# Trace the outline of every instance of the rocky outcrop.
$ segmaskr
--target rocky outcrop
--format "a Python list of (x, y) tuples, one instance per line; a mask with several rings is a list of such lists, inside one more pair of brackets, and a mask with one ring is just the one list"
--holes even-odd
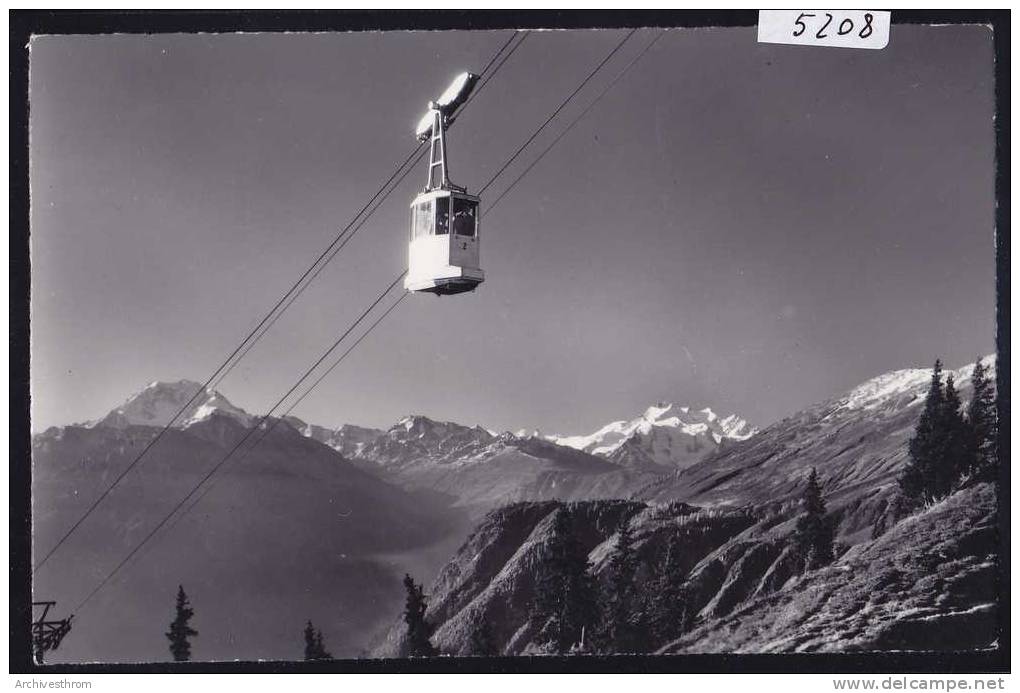
[[(748, 591), (749, 597), (725, 614), (704, 608), (701, 621), (686, 636), (661, 648), (664, 653), (695, 652), (763, 652), (980, 649), (994, 646), (998, 631), (996, 501), (993, 487), (985, 484), (960, 491), (925, 511), (901, 520), (878, 539), (860, 542), (827, 567), (809, 573), (758, 580), (758, 589)], [(776, 559), (765, 575), (778, 572), (783, 561)], [(739, 582), (732, 569), (727, 574), (727, 581)], [(710, 568), (720, 573), (721, 564)]]
[[(520, 654), (531, 645), (528, 618), (534, 595), (535, 580), (544, 544), (550, 539), (553, 516), (563, 504), (559, 502), (528, 502), (513, 504), (489, 513), (442, 571), (430, 589), (427, 619), (437, 627), (433, 642), (446, 654), (466, 654), (472, 633), (484, 622), (489, 625), (494, 639), (505, 654)], [(625, 501), (589, 501), (569, 504), (573, 512), (573, 523), (579, 540), (586, 550), (593, 551), (612, 536), (623, 519), (634, 515), (645, 507), (641, 504)], [(403, 626), (396, 618), (386, 640), (377, 650), (379, 656), (401, 656)]]

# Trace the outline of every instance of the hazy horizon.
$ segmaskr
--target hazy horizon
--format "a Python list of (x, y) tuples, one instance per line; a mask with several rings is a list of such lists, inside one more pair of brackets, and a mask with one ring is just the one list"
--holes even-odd
[[(619, 416), (612, 420), (606, 420), (594, 426), (592, 430), (576, 431), (554, 431), (537, 428), (525, 428), (526, 431), (538, 430), (544, 434), (570, 435), (579, 434), (587, 434), (613, 421), (635, 419), (650, 408), (664, 404), (670, 404), (689, 408), (694, 411), (705, 409), (699, 405), (706, 403), (660, 400), (649, 403), (644, 409)], [(403, 417), (420, 415), (435, 419), (427, 412), (408, 411), (392, 421), (386, 422), (378, 426), (371, 426), (355, 421), (345, 421), (336, 426), (348, 424), (370, 428), (386, 429), (397, 424)], [(161, 381), (153, 381), (125, 396), (125, 402), (131, 399), (157, 383), (172, 384), (186, 381), (198, 388), (203, 384), (188, 377)], [(247, 408), (243, 402), (237, 401), (220, 388), (210, 388), (229, 400), (231, 404), (244, 410), (249, 414), (257, 416), (265, 413)], [(480, 421), (453, 421), (468, 426), (477, 425), (497, 433), (501, 431), (517, 432), (523, 429), (496, 429)], [(110, 408), (87, 420), (70, 422), (62, 425), (91, 423), (103, 417), (124, 402), (119, 402)], [(968, 363), (950, 364), (943, 362), (943, 367), (948, 371), (954, 371), (973, 364), (972, 360)], [(721, 418), (731, 414), (740, 416), (740, 412), (723, 411), (716, 409), (710, 405), (705, 405)], [(757, 422), (749, 422), (750, 425), (761, 429), (777, 421)], [(320, 421), (305, 419), (293, 413), (287, 416), (298, 418), (309, 424), (322, 425)], [(981, 356), (982, 359), (995, 356), (995, 352)], [(274, 418), (282, 416), (282, 411), (273, 413)], [(931, 366), (917, 366), (922, 369), (930, 371)], [(830, 397), (836, 397), (844, 392), (834, 392)], [(804, 406), (820, 403), (812, 402)], [(41, 432), (33, 429), (33, 434)], [(883, 374), (875, 373), (876, 377)]]
[[(994, 351), (994, 205), (992, 33), (988, 27), (894, 25), (888, 49), (869, 51), (758, 45), (753, 28), (671, 29), (624, 80), (481, 222), (481, 257), (488, 279), (473, 295), (409, 298), (292, 414), (319, 425), (388, 426), (409, 412), (502, 430), (584, 433), (664, 400), (738, 415), (760, 427), (892, 369), (930, 366), (937, 356), (954, 369)], [(205, 380), (408, 153), (423, 107), (462, 69), (479, 69), (510, 32), (37, 36), (31, 42), (32, 430), (99, 418), (153, 380)], [(218, 390), (252, 414), (267, 409), (401, 268), (406, 259), (406, 205), (425, 177), (422, 163)], [(460, 119), (450, 135), (451, 178), (474, 192), (623, 35), (622, 31), (534, 32)], [(552, 138), (655, 34), (642, 29), (566, 112), (482, 198), (482, 212)]]

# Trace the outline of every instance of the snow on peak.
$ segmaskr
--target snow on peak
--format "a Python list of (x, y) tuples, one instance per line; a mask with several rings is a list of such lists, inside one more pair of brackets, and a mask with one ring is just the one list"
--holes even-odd
[(235, 406), (222, 394), (195, 381), (180, 380), (173, 382), (153, 381), (141, 391), (131, 396), (124, 404), (108, 413), (105, 417), (92, 424), (121, 428), (132, 425), (163, 427), (173, 421), (173, 427), (185, 428), (218, 413), (231, 417), (249, 427), (254, 418), (243, 410)]
[(454, 422), (435, 420), (421, 414), (412, 414), (401, 418), (384, 433), (392, 441), (408, 441), (415, 440), (423, 443), (446, 439), (452, 436), (463, 436), (467, 438), (490, 439), (496, 437), (494, 433), (481, 426), (468, 427)]
[(667, 403), (659, 403), (650, 407), (644, 412), (643, 417), (644, 418), (650, 421), (654, 421), (658, 419), (672, 408), (672, 405)]
[[(836, 405), (840, 408), (863, 410), (873, 410), (888, 406), (906, 396), (911, 397), (906, 406), (922, 403), (932, 376), (932, 368), (911, 368), (888, 372), (864, 382), (835, 400)], [(969, 364), (957, 370), (945, 369), (943, 378), (952, 374), (957, 387), (965, 387), (969, 385), (975, 364)], [(995, 356), (991, 354), (981, 359), (982, 364), (990, 369), (989, 377), (994, 378)]]
[(890, 372), (871, 379), (854, 388), (843, 397), (841, 403), (843, 407), (851, 409), (874, 409), (880, 406), (891, 398), (920, 388), (931, 379), (931, 369), (903, 369)]
[(746, 439), (754, 435), (756, 429), (752, 428), (745, 420), (735, 415), (731, 415), (718, 420), (718, 426), (722, 429), (724, 437), (740, 440)]
[(588, 435), (560, 436), (543, 436), (546, 440), (608, 458), (622, 449), (628, 443), (636, 444), (658, 463), (676, 466), (681, 458), (686, 460), (696, 453), (698, 457), (721, 444), (724, 439), (743, 440), (757, 432), (735, 414), (721, 419), (709, 408), (694, 411), (689, 407), (661, 402), (647, 408), (641, 416), (629, 421), (614, 421)]

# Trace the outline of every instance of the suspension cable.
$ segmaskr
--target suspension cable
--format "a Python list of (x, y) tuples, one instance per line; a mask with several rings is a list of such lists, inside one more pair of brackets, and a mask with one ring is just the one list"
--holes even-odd
[[(218, 384), (266, 333), (283, 313), (353, 236), (347, 232), (358, 223), (354, 233), (367, 221), (368, 216), (362, 217), (378, 198), (380, 202), (369, 212), (370, 216), (394, 190), (424, 153), (423, 143), (418, 143), (386, 181), (280, 299), (192, 396), (145, 446), (132, 462), (125, 467), (32, 569), (33, 576), (56, 553), (102, 502), (141, 461), (194, 402), (215, 380)], [(504, 53), (520, 32), (514, 31), (488, 61), (480, 74), (484, 74)], [(509, 57), (508, 53), (481, 86), (488, 83)], [(515, 51), (527, 36), (526, 32), (510, 53)], [(302, 282), (311, 275), (312, 279), (307, 284)], [(390, 187), (395, 178), (397, 183)], [(397, 179), (402, 169), (404, 173)]]
[(120, 570), (169, 520), (198, 490), (201, 486), (221, 468), (254, 433), (264, 426), (273, 413), (318, 367), (365, 318), (406, 275), (406, 270), (399, 274), (354, 322), (351, 326), (340, 335), (336, 340), (274, 405), (255, 425), (251, 427), (234, 447), (208, 471), (205, 475), (175, 506), (117, 565), (76, 608), (76, 613), (117, 574)]
[(634, 65), (638, 63), (659, 40), (666, 30), (660, 30), (656, 35), (642, 50), (636, 57), (632, 59), (614, 79), (606, 85), (594, 100), (560, 132), (540, 154), (524, 169), (494, 201), (488, 205), (483, 215), (491, 212), (499, 203), (544, 157), (574, 126), (588, 114), (631, 69)]
[[(155, 535), (244, 444), (257, 431), (263, 428), (277, 408), (299, 387), (382, 300), (407, 273), (406, 268), (393, 281), (358, 318), (319, 358), (301, 377), (242, 438), (174, 507), (117, 565), (78, 606), (75, 612), (84, 607)], [(342, 354), (289, 406), (285, 412), (268, 426), (265, 431), (242, 455), (242, 460), (269, 435), (275, 427), (333, 371), (406, 297), (406, 292), (373, 322), (361, 336)], [(579, 86), (509, 159), (486, 184), (486, 189), (503, 172), (581, 89), (594, 76), (637, 30), (630, 31), (582, 82)], [(585, 116), (640, 58), (644, 56), (661, 36), (661, 31), (590, 104), (585, 110), (568, 125), (537, 158), (541, 159), (581, 118)], [(214, 485), (210, 483), (196, 500), (174, 520), (174, 526), (197, 505)], [(524, 177), (522, 172), (497, 200), (501, 199)], [(534, 167), (535, 161), (524, 173)]]
[[(419, 147), (417, 154), (399, 177), (393, 182), (390, 188), (367, 214), (365, 214), (344, 240), (339, 244), (293, 296), (263, 329), (262, 333), (252, 340), (238, 357), (217, 379), (211, 386), (214, 390), (218, 386), (264, 335), (274, 326), (276, 322), (290, 306), (316, 278), (325, 267), (347, 244), (375, 212), (396, 189), (424, 156), (428, 150)], [(448, 128), (455, 119), (486, 86), (529, 35), (530, 31), (524, 30), (511, 36), (510, 40), (502, 46), (502, 51), (519, 33), (521, 37), (513, 47), (505, 53), (493, 69), (449, 121)], [(498, 56), (498, 51), (489, 62), (483, 71), (493, 64)]]
[[(285, 420), (298, 405), (359, 345), (393, 310), (405, 300), (409, 293), (405, 292), (387, 308), (346, 351), (339, 356), (283, 413), (273, 419), (272, 423), (260, 437), (236, 460), (235, 465), (239, 464), (264, 440), (268, 437), (279, 423)], [(212, 489), (218, 480), (224, 478), (220, 476), (211, 480), (204, 490), (170, 523), (165, 532), (167, 534), (171, 533), (178, 523), (198, 505)]]
[(593, 69), (588, 75), (560, 105), (532, 134), (514, 153), (507, 161), (488, 181), (477, 194), (482, 195), (485, 191), (520, 154), (583, 88), (622, 47), (633, 35), (637, 30), (636, 28), (629, 31), (624, 37)]
[[(281, 416), (276, 418), (272, 424), (244, 453), (237, 461), (238, 464), (264, 440), (280, 422), (296, 408), (368, 335), (381, 322), (407, 297), (405, 293), (396, 301), (337, 359), (329, 366)], [(648, 51), (662, 35), (661, 31), (600, 93), (585, 109), (581, 114), (574, 119), (522, 174), (518, 176), (504, 192), (497, 199), (496, 203), (505, 196), (541, 158), (545, 156), (565, 134), (599, 102), (608, 92)], [(167, 531), (171, 531), (183, 517), (192, 511), (211, 490), (216, 480), (212, 481), (206, 488), (173, 522)], [(623, 45), (622, 41), (607, 57), (611, 57)], [(609, 60), (603, 60), (595, 71), (596, 72)], [(526, 36), (526, 34), (513, 49), (520, 46)], [(585, 83), (591, 79), (593, 73), (586, 78)], [(550, 122), (551, 118), (546, 121), (543, 127)], [(505, 169), (509, 161), (501, 169)], [(562, 104), (557, 112), (563, 108)], [(503, 58), (509, 57), (512, 52)], [(630, 37), (630, 33), (625, 39)], [(580, 90), (575, 90), (575, 94)]]

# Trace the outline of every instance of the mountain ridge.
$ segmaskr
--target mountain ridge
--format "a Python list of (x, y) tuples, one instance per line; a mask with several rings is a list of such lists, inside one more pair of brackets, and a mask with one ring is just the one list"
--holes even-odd
[[(349, 458), (381, 457), (382, 438), (400, 437), (399, 429), (412, 430), (420, 437), (437, 433), (446, 440), (456, 431), (468, 443), (470, 438), (479, 443), (498, 438), (538, 439), (598, 456), (626, 468), (652, 472), (661, 472), (688, 465), (727, 442), (745, 440), (757, 431), (735, 414), (719, 418), (711, 408), (696, 409), (662, 402), (648, 407), (638, 418), (611, 422), (591, 434), (575, 436), (543, 435), (538, 432), (498, 433), (490, 429), (434, 419), (421, 414), (406, 414), (385, 430), (345, 423), (335, 428), (307, 422), (297, 416), (285, 416), (284, 420), (304, 435), (327, 445)], [(82, 425), (123, 427), (134, 425), (163, 427), (190, 399), (194, 399), (174, 422), (175, 428), (184, 428), (218, 411), (248, 426), (257, 418), (232, 402), (220, 392), (183, 378), (177, 381), (154, 381), (102, 417)], [(405, 434), (401, 442), (412, 442)], [(434, 458), (437, 451), (428, 451)]]

